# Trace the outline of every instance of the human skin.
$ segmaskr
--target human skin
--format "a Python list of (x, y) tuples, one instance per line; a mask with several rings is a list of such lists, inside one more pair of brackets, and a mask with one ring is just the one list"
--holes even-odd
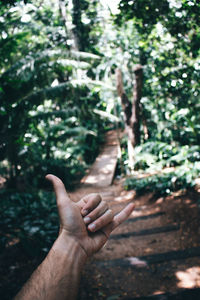
[(101, 249), (108, 239), (111, 232), (124, 221), (125, 221), (134, 209), (134, 204), (130, 203), (119, 213), (115, 217), (112, 211), (108, 206), (106, 202), (102, 201), (100, 195), (96, 194), (90, 194), (75, 203), (69, 197), (61, 180), (55, 176), (50, 174), (45, 177), (52, 182), (56, 196), (57, 205), (60, 223), (60, 227), (59, 234), (47, 256), (38, 268), (34, 272), (31, 277), (14, 299), (15, 300), (72, 300), (76, 299), (78, 290), (81, 272), (88, 258)]

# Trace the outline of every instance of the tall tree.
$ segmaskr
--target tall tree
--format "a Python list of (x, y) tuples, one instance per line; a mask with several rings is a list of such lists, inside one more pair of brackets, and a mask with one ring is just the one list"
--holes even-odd
[(125, 125), (128, 136), (128, 148), (130, 164), (131, 165), (133, 166), (134, 154), (134, 147), (140, 143), (140, 125), (141, 121), (140, 102), (142, 95), (143, 73), (143, 69), (141, 65), (137, 65), (134, 70), (135, 76), (135, 84), (133, 90), (133, 98), (132, 105), (128, 98), (124, 90), (123, 86), (122, 73), (120, 69), (116, 69), (117, 84), (117, 88), (118, 94), (121, 99), (122, 107), (124, 112), (125, 120)]

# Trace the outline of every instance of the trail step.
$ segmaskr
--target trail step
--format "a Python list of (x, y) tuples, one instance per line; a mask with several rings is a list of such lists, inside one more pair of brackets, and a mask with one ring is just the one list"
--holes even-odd
[(194, 248), (189, 248), (184, 250), (172, 251), (144, 256), (138, 257), (129, 257), (123, 258), (97, 262), (97, 265), (101, 267), (117, 266), (122, 267), (145, 268), (149, 266), (147, 265), (154, 264), (170, 261), (173, 260), (188, 259), (186, 258), (196, 257), (200, 256), (200, 247), (192, 247)]
[(143, 297), (138, 297), (134, 298), (126, 297), (121, 299), (124, 300), (196, 300), (200, 299), (200, 288), (196, 288), (192, 289), (189, 289), (185, 290), (175, 293), (166, 293), (158, 295), (149, 296)]
[(164, 233), (178, 230), (180, 229), (180, 225), (178, 224), (174, 224), (176, 225), (171, 225), (159, 227), (152, 228), (134, 232), (123, 233), (119, 234), (114, 234), (110, 236), (110, 239), (114, 239), (116, 240), (124, 238), (128, 238), (132, 236), (136, 236), (151, 235), (153, 234)]
[(157, 213), (156, 213), (148, 215), (142, 216), (131, 218), (130, 218), (123, 223), (129, 223), (138, 221), (142, 220), (146, 220), (155, 218), (166, 214), (165, 212), (159, 212)]

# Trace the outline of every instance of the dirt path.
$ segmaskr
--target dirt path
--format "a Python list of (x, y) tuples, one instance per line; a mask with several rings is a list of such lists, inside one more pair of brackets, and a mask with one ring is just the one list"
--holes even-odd
[[(108, 299), (106, 300), (125, 299), (137, 299), (135, 298), (144, 299), (151, 295), (161, 295), (151, 297), (146, 299), (200, 299), (200, 267), (199, 210), (197, 204), (197, 199), (192, 194), (183, 196), (161, 198), (154, 202), (150, 202), (151, 195), (146, 195), (137, 199), (133, 190), (128, 192), (123, 190), (123, 180), (116, 181), (109, 187), (105, 178), (101, 181), (97, 174), (102, 174), (101, 169), (108, 160), (108, 156), (104, 161), (104, 154), (102, 153), (98, 164), (94, 165), (92, 171), (95, 176), (97, 184), (88, 183), (86, 178), (80, 188), (70, 195), (75, 199), (75, 200), (91, 192), (97, 192), (101, 194), (102, 198), (108, 202), (115, 212), (118, 211), (131, 201), (134, 201), (136, 208), (128, 220), (115, 230), (104, 248), (92, 258), (85, 269), (82, 280), (79, 299), (83, 300)], [(113, 148), (111, 152), (111, 158), (116, 157), (116, 153)], [(116, 136), (115, 135), (112, 147), (117, 147), (117, 143), (114, 142)], [(104, 148), (103, 153), (105, 150), (109, 156), (108, 148)], [(115, 168), (116, 163), (113, 161), (112, 167)], [(110, 174), (115, 172), (110, 169)]]
[(119, 150), (119, 145), (117, 137), (117, 132), (115, 131), (108, 131), (105, 137), (105, 144), (102, 148), (100, 153), (96, 159), (94, 163), (90, 169), (87, 175), (82, 179), (82, 183), (83, 183), (85, 187), (89, 185), (92, 187), (102, 187), (104, 188), (110, 186), (112, 183), (116, 166)]

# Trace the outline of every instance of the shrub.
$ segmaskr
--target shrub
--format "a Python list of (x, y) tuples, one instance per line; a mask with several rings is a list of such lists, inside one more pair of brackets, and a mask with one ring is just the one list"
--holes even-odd
[(1, 231), (0, 250), (5, 249), (10, 244), (14, 242), (18, 242), (18, 244), (28, 256), (33, 257), (48, 251), (49, 247), (51, 246), (57, 235), (58, 229), (58, 218), (55, 198), (52, 192), (42, 191), (30, 193), (20, 193), (13, 190), (5, 191), (1, 190), (0, 193), (1, 198), (0, 215), (0, 225)]
[(137, 178), (136, 176), (131, 177), (126, 179), (124, 186), (126, 190), (134, 189), (138, 195), (140, 195), (149, 192), (154, 192), (158, 196), (165, 196), (170, 194), (178, 190), (190, 189), (190, 188), (194, 187), (195, 183), (195, 179), (198, 175), (200, 170), (200, 166), (199, 162), (194, 164), (188, 164), (183, 165), (172, 172), (166, 173), (162, 173), (141, 178)]

